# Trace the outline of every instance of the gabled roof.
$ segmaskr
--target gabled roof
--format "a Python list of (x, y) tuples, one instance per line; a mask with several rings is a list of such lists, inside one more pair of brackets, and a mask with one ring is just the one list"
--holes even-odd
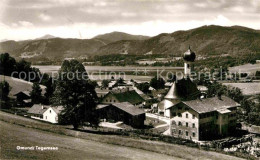
[(220, 111), (218, 112), (224, 111), (229, 108), (240, 106), (240, 104), (239, 104), (230, 98), (225, 96), (222, 96), (220, 100), (218, 97), (207, 98), (203, 99), (199, 99), (187, 101), (184, 101), (176, 105), (177, 106), (183, 104), (184, 104), (188, 106), (194, 110), (199, 113), (203, 113), (215, 111)]
[(38, 104), (34, 104), (28, 111), (28, 113), (35, 114), (42, 114), (51, 106), (45, 106)]
[(119, 92), (110, 91), (110, 94), (114, 95), (118, 101), (123, 102), (128, 102), (132, 104), (136, 104), (141, 103), (145, 100), (137, 93), (135, 92), (137, 91), (132, 90), (131, 91)]
[(28, 111), (28, 113), (33, 114), (42, 114), (48, 109), (51, 107), (54, 111), (57, 115), (58, 114), (64, 109), (63, 106), (47, 106), (39, 104), (34, 104)]
[(131, 104), (132, 103), (127, 102), (123, 102), (121, 103), (113, 103), (112, 106), (114, 106), (132, 115), (138, 115), (146, 113), (143, 111), (143, 110), (136, 107)]
[(51, 106), (51, 107), (56, 113), (57, 114), (58, 114), (65, 108), (62, 106)]
[(21, 91), (13, 95), (16, 96), (20, 94), (23, 94), (29, 97), (30, 97), (30, 92), (28, 91)]

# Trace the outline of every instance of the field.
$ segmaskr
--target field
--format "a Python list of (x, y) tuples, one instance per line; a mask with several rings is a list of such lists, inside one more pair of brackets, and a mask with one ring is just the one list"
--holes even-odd
[(240, 89), (241, 89), (241, 90), (244, 96), (245, 95), (253, 95), (260, 94), (260, 83), (223, 83), (223, 85), (234, 87), (236, 87)]
[[(11, 88), (9, 95), (11, 97), (13, 97), (13, 95), (21, 91), (29, 91), (29, 93), (32, 89), (32, 87), (33, 83), (26, 81), (24, 81), (24, 80), (11, 77), (0, 75), (0, 81), (3, 81), (4, 80), (8, 82)], [(42, 93), (43, 94), (45, 93), (45, 89), (46, 87), (41, 85)]]
[[(18, 116), (6, 113), (0, 111), (0, 120), (17, 125), (6, 124), (4, 127), (4, 122), (0, 122), (1, 132), (5, 137), (1, 136), (2, 146), (1, 154), (7, 153), (9, 157), (4, 158), (9, 158), (18, 159), (17, 155), (24, 156), (23, 159), (36, 159), (36, 156), (42, 156), (39, 158), (45, 159), (51, 156), (60, 157), (60, 159), (70, 159), (70, 156), (75, 156), (76, 160), (80, 156), (94, 156), (89, 159), (107, 159), (103, 156), (110, 155), (110, 154), (114, 157), (107, 157), (111, 159), (168, 159), (166, 155), (174, 156), (170, 159), (176, 159), (180, 158), (187, 159), (204, 159), (219, 160), (217, 159), (227, 160), (232, 159), (237, 160), (241, 158), (231, 156), (215, 152), (202, 150), (181, 145), (172, 144), (156, 141), (144, 140), (137, 138), (128, 138), (123, 136), (111, 135), (104, 135), (82, 132), (72, 130), (56, 125), (49, 124)], [(19, 152), (15, 149), (16, 145), (24, 145), (24, 146), (31, 145), (53, 146), (57, 145), (65, 152), (42, 154), (44, 152), (29, 154)], [(136, 152), (126, 150), (120, 150), (120, 148), (124, 148), (129, 147), (137, 149)], [(107, 144), (111, 144), (112, 151), (106, 152)], [(52, 132), (51, 134), (46, 132), (43, 135), (41, 130)], [(161, 157), (159, 158), (157, 156), (154, 152), (159, 153)], [(77, 138), (70, 139), (68, 136)], [(82, 142), (88, 143), (90, 145), (84, 144)], [(147, 155), (147, 157), (142, 156), (142, 154)], [(118, 149), (119, 151), (122, 154), (118, 154)], [(90, 140), (94, 142), (87, 142)], [(153, 151), (151, 152), (145, 152), (147, 151)]]
[(249, 73), (253, 75), (254, 75), (256, 71), (260, 71), (260, 63), (255, 63), (257, 64), (247, 64), (238, 66), (232, 67), (229, 68), (229, 72), (233, 73), (235, 72), (242, 73), (244, 72)]

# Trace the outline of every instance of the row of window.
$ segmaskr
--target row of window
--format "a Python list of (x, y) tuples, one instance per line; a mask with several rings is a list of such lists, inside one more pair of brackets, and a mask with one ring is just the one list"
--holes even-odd
[[(178, 117), (182, 117), (182, 114), (180, 113), (178, 113)], [(186, 118), (189, 118), (189, 114), (187, 112), (186, 114)], [(193, 119), (195, 119), (195, 115), (193, 113), (192, 118)], [(173, 112), (173, 116), (176, 116), (176, 112)]]
[[(189, 127), (189, 123), (187, 121), (185, 124), (186, 127)], [(178, 124), (178, 126), (182, 126), (182, 122), (179, 121)], [(195, 128), (195, 123), (192, 123), (192, 128)]]
[(116, 102), (116, 100), (113, 100), (109, 99), (111, 100), (106, 99), (106, 102)]
[[(181, 135), (183, 135), (183, 131), (182, 130), (178, 130), (178, 134)], [(193, 138), (194, 137), (196, 136), (196, 133), (194, 132), (191, 133)], [(188, 136), (189, 136), (189, 132), (187, 131), (185, 131), (185, 135)], [(173, 133), (176, 133), (176, 129), (173, 129)]]

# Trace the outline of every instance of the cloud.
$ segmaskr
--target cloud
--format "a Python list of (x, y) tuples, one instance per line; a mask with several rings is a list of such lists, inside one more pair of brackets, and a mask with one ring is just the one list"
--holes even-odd
[(44, 21), (48, 21), (52, 18), (51, 17), (43, 13), (39, 15), (39, 18), (43, 20)]
[(32, 27), (34, 25), (30, 22), (26, 21), (20, 21), (18, 22), (21, 26), (26, 27)]

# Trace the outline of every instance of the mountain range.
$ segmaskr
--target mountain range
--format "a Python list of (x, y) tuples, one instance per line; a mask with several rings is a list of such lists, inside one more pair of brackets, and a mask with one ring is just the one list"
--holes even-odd
[(29, 58), (41, 57), (47, 59), (75, 57), (95, 55), (120, 54), (126, 54), (145, 55), (146, 53), (155, 54), (164, 54), (168, 55), (179, 56), (187, 50), (189, 45), (198, 55), (214, 56), (223, 55), (246, 55), (252, 53), (260, 52), (260, 31), (244, 27), (239, 26), (225, 27), (212, 25), (210, 26), (205, 26), (185, 31), (178, 31), (171, 33), (163, 33), (153, 37), (142, 36), (140, 35), (135, 35), (119, 32), (115, 32), (99, 35), (91, 39), (67, 39), (59, 38), (49, 35), (44, 36), (38, 39), (21, 41), (6, 41), (0, 43), (0, 53), (7, 52), (14, 57)]

